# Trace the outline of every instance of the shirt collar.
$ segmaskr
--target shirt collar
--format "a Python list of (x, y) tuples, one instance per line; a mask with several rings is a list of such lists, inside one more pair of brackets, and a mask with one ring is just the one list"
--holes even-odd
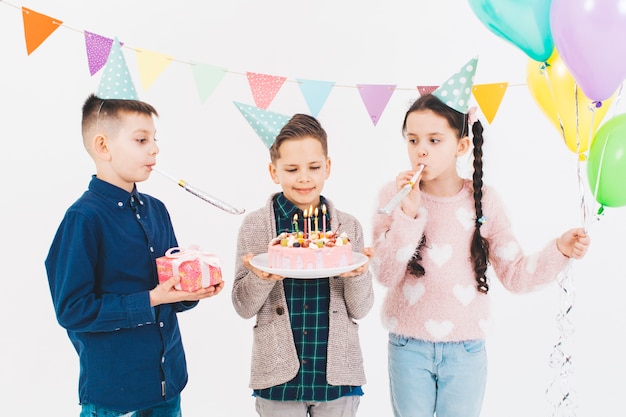
[(136, 183), (133, 187), (133, 191), (129, 193), (129, 192), (110, 183), (96, 177), (96, 175), (93, 175), (89, 185), (89, 190), (99, 195), (120, 208), (131, 204), (131, 197), (140, 204), (144, 204), (142, 202), (141, 194), (137, 190)]
[[(293, 203), (285, 197), (283, 192), (279, 192), (281, 193), (276, 194), (274, 201), (274, 205), (278, 215), (282, 217), (289, 218), (293, 218), (294, 214), (298, 213), (299, 217), (303, 215), (303, 211), (300, 209)], [(323, 204), (326, 204), (328, 206), (326, 199), (320, 195), (320, 209)]]

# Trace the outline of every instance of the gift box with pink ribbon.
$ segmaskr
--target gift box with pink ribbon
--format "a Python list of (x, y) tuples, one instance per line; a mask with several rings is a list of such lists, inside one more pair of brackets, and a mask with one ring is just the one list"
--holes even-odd
[(214, 254), (207, 252), (196, 246), (191, 246), (187, 248), (174, 247), (167, 250), (164, 256), (157, 258), (156, 261), (159, 282), (164, 282), (176, 275), (180, 275), (180, 283), (176, 285), (175, 289), (191, 292), (214, 285), (222, 281), (222, 276), (219, 258)]

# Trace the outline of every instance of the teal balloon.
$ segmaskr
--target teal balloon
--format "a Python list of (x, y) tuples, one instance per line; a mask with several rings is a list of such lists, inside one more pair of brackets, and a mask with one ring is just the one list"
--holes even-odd
[(551, 0), (469, 0), (469, 4), (477, 17), (491, 32), (515, 45), (534, 61), (544, 62), (551, 56), (554, 50), (554, 43), (551, 32), (550, 23), (550, 14)]
[(626, 206), (626, 114), (621, 114), (609, 120), (600, 127), (593, 139), (589, 152), (587, 166), (587, 175), (590, 188), (597, 202), (603, 206), (610, 207), (619, 207)]

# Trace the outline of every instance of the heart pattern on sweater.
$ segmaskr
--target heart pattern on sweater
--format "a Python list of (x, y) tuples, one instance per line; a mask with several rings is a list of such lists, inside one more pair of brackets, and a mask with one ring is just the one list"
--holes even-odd
[(464, 285), (458, 284), (453, 287), (453, 293), (457, 300), (459, 300), (463, 306), (468, 306), (472, 301), (476, 297), (477, 291), (473, 285)]
[(442, 339), (451, 332), (454, 326), (452, 322), (448, 320), (441, 321), (431, 320), (426, 321), (425, 326), (428, 331), (433, 337), (436, 340), (440, 340)]
[(464, 207), (459, 207), (456, 211), (456, 217), (459, 222), (465, 230), (470, 230), (474, 227), (475, 223), (474, 219), (476, 215), (472, 212), (471, 212)]
[(513, 261), (517, 255), (519, 253), (520, 249), (517, 243), (512, 241), (507, 244), (501, 246), (496, 249), (496, 254), (499, 258), (510, 261)]
[(428, 249), (427, 253), (429, 257), (437, 266), (441, 267), (451, 258), (452, 254), (452, 246), (449, 244), (441, 244), (443, 245), (432, 244), (432, 246)]
[(529, 256), (527, 260), (526, 269), (530, 274), (534, 274), (536, 272), (538, 264), (538, 254), (534, 254), (530, 256)]
[(408, 245), (404, 247), (397, 250), (396, 255), (396, 260), (404, 264), (408, 263), (411, 258), (413, 255), (416, 249), (417, 245)]
[(385, 329), (392, 331), (396, 328), (398, 321), (396, 317), (392, 316), (386, 316), (386, 315), (382, 317), (382, 324)]
[(409, 282), (404, 284), (402, 289), (405, 297), (410, 305), (414, 305), (425, 293), (425, 287), (423, 283), (418, 282), (412, 286)]

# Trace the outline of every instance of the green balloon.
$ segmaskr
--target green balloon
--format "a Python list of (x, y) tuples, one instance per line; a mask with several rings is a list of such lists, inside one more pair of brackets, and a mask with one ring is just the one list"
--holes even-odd
[(609, 120), (599, 128), (590, 146), (587, 167), (587, 175), (591, 190), (597, 202), (605, 207), (617, 207), (626, 206), (626, 114), (621, 114)]

